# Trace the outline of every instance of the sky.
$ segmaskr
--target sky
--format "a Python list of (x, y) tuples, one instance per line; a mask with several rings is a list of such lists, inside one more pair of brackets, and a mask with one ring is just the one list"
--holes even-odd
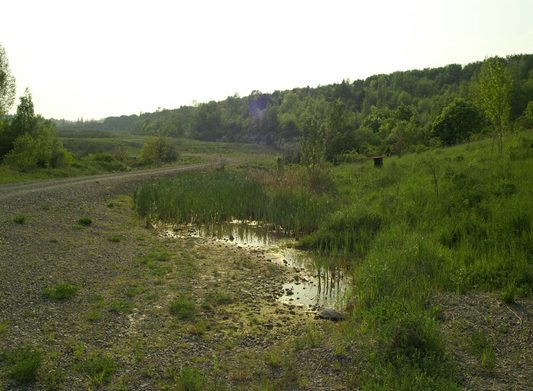
[(222, 99), (235, 94), (245, 96), (256, 90), (264, 92), (337, 83), (345, 79), (363, 79), (374, 74), (479, 61), (488, 56), (533, 53), (533, 0), (322, 0), (271, 0), (262, 2), (246, 0), (173, 0), (3, 0), (0, 6), (0, 43), (6, 51), (12, 75), (16, 78), (18, 97), (28, 88), (32, 94), (36, 112), (48, 118), (99, 119), (109, 116), (134, 114)]

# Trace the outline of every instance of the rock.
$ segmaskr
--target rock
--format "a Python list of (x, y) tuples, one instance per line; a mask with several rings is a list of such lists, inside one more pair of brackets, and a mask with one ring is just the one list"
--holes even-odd
[(345, 319), (345, 316), (341, 313), (331, 308), (326, 308), (324, 309), (317, 314), (318, 318), (328, 320), (336, 321), (340, 321)]

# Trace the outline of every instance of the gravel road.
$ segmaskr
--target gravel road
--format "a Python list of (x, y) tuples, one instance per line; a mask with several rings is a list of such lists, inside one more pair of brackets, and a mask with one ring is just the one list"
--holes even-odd
[(28, 183), (4, 185), (0, 186), (0, 200), (5, 200), (10, 198), (23, 196), (27, 194), (47, 192), (52, 190), (59, 189), (70, 188), (78, 186), (85, 186), (93, 184), (112, 185), (123, 183), (138, 182), (144, 180), (160, 176), (171, 175), (177, 172), (203, 169), (215, 166), (216, 163), (204, 163), (192, 165), (172, 167), (168, 167), (117, 173), (70, 178), (59, 179), (39, 181), (33, 181)]

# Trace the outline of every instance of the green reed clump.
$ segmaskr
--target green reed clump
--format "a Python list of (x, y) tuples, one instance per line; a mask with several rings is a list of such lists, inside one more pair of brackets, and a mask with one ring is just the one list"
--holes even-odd
[(365, 208), (355, 207), (348, 208), (339, 210), (322, 224), (319, 230), (303, 238), (299, 244), (301, 248), (316, 250), (322, 254), (362, 257), (366, 254), (372, 243), (373, 239), (383, 225), (383, 218), (378, 212)]
[(207, 224), (227, 221), (233, 219), (262, 221), (272, 223), (294, 232), (309, 232), (317, 228), (320, 221), (330, 208), (324, 197), (302, 189), (269, 189), (258, 182), (241, 175), (222, 171), (201, 173), (182, 173), (172, 180), (164, 180), (140, 186), (135, 193), (135, 204), (139, 215), (150, 221), (162, 221), (176, 223), (191, 223)]

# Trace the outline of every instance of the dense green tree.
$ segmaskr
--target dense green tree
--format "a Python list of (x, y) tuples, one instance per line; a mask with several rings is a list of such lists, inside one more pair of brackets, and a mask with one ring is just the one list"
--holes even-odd
[(456, 98), (453, 102), (446, 106), (434, 122), (432, 127), (434, 135), (440, 139), (444, 145), (453, 145), (467, 140), (471, 134), (479, 132), (482, 128), (484, 124), (484, 117), (482, 112), (475, 106), (471, 103), (461, 98)]
[(505, 130), (509, 127), (510, 114), (511, 110), (510, 100), (512, 91), (512, 78), (504, 60), (498, 57), (493, 57), (485, 60), (482, 65), (474, 87), (475, 95), (479, 105), (491, 123), (494, 131), (494, 138), (498, 140), (498, 147), (501, 155), (503, 152), (503, 138)]
[(39, 116), (35, 118), (35, 123), (32, 130), (16, 138), (13, 148), (5, 157), (5, 162), (10, 166), (18, 170), (25, 171), (37, 168), (56, 168), (68, 165), (72, 163), (73, 159), (72, 155), (64, 148), (62, 144), (56, 136), (53, 123)]
[(24, 171), (30, 170), (37, 167), (44, 168), (55, 168), (70, 164), (73, 158), (71, 154), (65, 150), (62, 144), (58, 139), (55, 132), (55, 126), (51, 121), (35, 115), (34, 108), (30, 92), (26, 89), (25, 95), (20, 98), (20, 102), (17, 111), (10, 124), (3, 140), (8, 150), (5, 156), (5, 162), (13, 168)]
[(15, 80), (10, 71), (9, 64), (5, 50), (1, 44), (0, 47), (0, 121), (4, 115), (8, 113), (14, 102), (15, 96)]
[(1, 136), (1, 143), (0, 154), (2, 156), (12, 150), (16, 139), (26, 134), (31, 133), (35, 130), (37, 123), (37, 119), (34, 112), (34, 107), (31, 94), (27, 88), (24, 94), (20, 99), (20, 103), (17, 107), (16, 113), (8, 125), (4, 126), (4, 130)]
[(533, 128), (533, 100), (528, 103), (528, 104), (522, 115), (524, 125), (528, 128)]
[[(320, 124), (326, 134), (326, 159), (333, 160), (338, 153), (343, 154), (352, 151), (369, 154), (411, 150), (414, 146), (408, 143), (431, 145), (434, 128), (437, 119), (455, 98), (468, 98), (473, 79), (486, 63), (476, 62), (464, 66), (453, 64), (442, 67), (398, 72), (387, 75), (373, 75), (364, 80), (349, 81), (344, 79), (341, 83), (312, 88), (308, 87), (270, 93), (255, 91), (247, 97), (231, 96), (222, 101), (134, 115), (108, 118), (102, 121), (82, 121), (71, 123), (59, 120), (57, 125), (64, 129), (127, 131), (155, 135), (168, 135), (214, 141), (269, 143), (286, 149), (297, 144), (304, 130), (303, 119), (308, 100), (316, 101), (321, 107)], [(503, 67), (512, 74), (510, 120), (514, 121), (520, 117), (520, 123), (524, 123), (523, 113), (529, 101), (533, 100), (533, 55), (518, 55), (501, 59)], [(458, 142), (459, 140), (447, 139), (446, 143)]]

